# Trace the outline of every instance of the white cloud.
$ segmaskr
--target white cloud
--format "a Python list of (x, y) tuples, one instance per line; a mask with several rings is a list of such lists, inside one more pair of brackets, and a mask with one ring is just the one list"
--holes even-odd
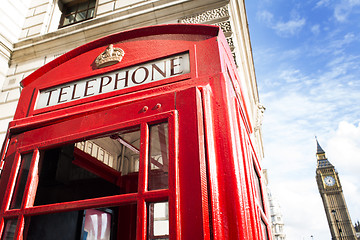
[[(358, 171), (360, 167), (360, 125), (352, 124), (341, 120), (349, 118), (354, 120), (360, 111), (359, 107), (353, 101), (358, 98), (358, 91), (350, 86), (343, 83), (346, 78), (348, 70), (354, 64), (356, 59), (338, 57), (328, 61), (327, 71), (315, 74), (312, 79), (298, 68), (288, 67), (272, 73), (273, 81), (277, 81), (278, 85), (266, 90), (264, 94), (260, 94), (267, 109), (264, 119), (263, 129), (265, 154), (264, 167), (268, 168), (270, 188), (280, 201), (280, 205), (283, 211), (287, 237), (291, 239), (311, 239), (309, 235), (314, 235), (314, 239), (329, 239), (330, 235), (321, 199), (317, 189), (315, 178), (316, 160), (315, 154), (316, 150), (314, 135), (318, 135), (321, 144), (324, 148), (329, 159), (338, 169), (351, 216), (353, 221), (359, 219), (360, 212), (357, 201), (360, 197), (360, 190), (356, 183), (360, 181)], [(306, 91), (305, 81), (312, 81), (310, 92)], [(307, 205), (307, 209), (295, 207)]]
[(348, 209), (353, 222), (360, 219), (360, 207), (357, 200), (360, 199), (360, 187), (358, 184), (360, 181), (359, 168), (360, 170), (360, 123), (356, 124), (351, 123), (341, 120), (336, 131), (327, 143), (326, 149), (324, 149), (329, 160), (335, 167), (338, 171)]
[(357, 173), (360, 168), (360, 124), (356, 126), (356, 125), (349, 123), (345, 121), (341, 121), (339, 124), (334, 136), (328, 141), (329, 155), (337, 163), (333, 163), (346, 174), (347, 174), (359, 176), (358, 179), (360, 182), (360, 175)]
[[(321, 145), (324, 149), (329, 160), (338, 170), (347, 204), (353, 221), (360, 219), (360, 206), (357, 201), (360, 197), (359, 175), (360, 163), (360, 107), (358, 103), (360, 87), (360, 56), (357, 46), (360, 39), (357, 22), (346, 21), (342, 24), (334, 23), (335, 7), (342, 4), (343, 19), (352, 20), (353, 14), (359, 11), (360, 0), (318, 0), (314, 1), (303, 1), (296, 6), (302, 11), (301, 15), (295, 11), (277, 14), (268, 10), (258, 14), (258, 18), (281, 37), (297, 36), (297, 39), (277, 39), (254, 49), (260, 99), (267, 109), (264, 116), (263, 133), (265, 156), (262, 166), (268, 169), (270, 190), (279, 200), (284, 218), (287, 239), (311, 239), (311, 234), (316, 239), (331, 239), (321, 198), (315, 181), (316, 158), (316, 144), (314, 136), (318, 136)], [(315, 3), (318, 8), (323, 7), (325, 9), (306, 9), (302, 3)], [(306, 29), (311, 34), (299, 34)], [(280, 3), (276, 5), (280, 8)]]
[(334, 16), (337, 21), (341, 22), (345, 22), (350, 14), (352, 13), (354, 8), (358, 6), (360, 6), (360, 0), (342, 0), (341, 2), (335, 5), (334, 10)]
[[(286, 181), (282, 181), (274, 186), (270, 185), (271, 190), (278, 200), (283, 214), (287, 239), (312, 239), (309, 237), (313, 234), (315, 239), (330, 239), (330, 232), (327, 224), (326, 217), (320, 195), (318, 192), (315, 177), (315, 170), (312, 173), (314, 177), (305, 180), (301, 178), (301, 179), (295, 174), (290, 174)], [(290, 170), (288, 171), (294, 173), (294, 171)], [(307, 207), (300, 207), (305, 206)]]
[(282, 37), (288, 37), (292, 36), (296, 34), (302, 29), (306, 22), (306, 19), (299, 16), (299, 15), (295, 10), (291, 11), (291, 15), (289, 20), (288, 21), (276, 20), (271, 12), (267, 11), (268, 10), (264, 10), (257, 13), (257, 15), (258, 19), (263, 22), (267, 26), (275, 30), (278, 35)]
[(268, 25), (271, 25), (273, 21), (273, 14), (268, 11), (264, 10), (259, 12), (258, 11), (257, 16), (259, 19), (261, 21)]
[[(322, 110), (324, 105), (314, 104), (311, 99), (299, 93), (285, 93), (280, 96), (273, 98), (265, 116), (264, 128), (265, 144), (265, 168), (268, 164), (269, 183), (272, 193), (278, 198), (284, 218), (287, 239), (311, 239), (310, 235), (314, 235), (314, 239), (329, 239), (330, 235), (322, 202), (317, 187), (315, 178), (316, 160), (315, 154), (316, 148), (314, 132), (318, 127), (320, 131), (319, 140), (330, 162), (334, 164), (339, 173), (346, 200), (353, 222), (360, 218), (360, 206), (357, 205), (360, 198), (360, 190), (357, 184), (360, 180), (358, 172), (360, 168), (360, 124), (356, 125), (344, 121), (340, 122), (336, 131), (329, 131), (330, 126), (323, 129), (316, 125), (316, 119), (311, 119), (313, 114), (319, 111), (318, 115), (319, 124), (324, 125), (323, 119), (328, 117), (326, 113), (330, 110)], [(305, 208), (297, 206), (307, 206)]]
[(306, 77), (304, 77), (299, 69), (293, 69), (289, 68), (291, 69), (285, 69), (281, 72), (279, 77), (283, 80), (288, 83), (301, 82), (299, 81), (304, 82), (306, 81)]
[(314, 35), (318, 35), (320, 32), (320, 26), (321, 25), (317, 24), (311, 27), (311, 31)]
[(342, 52), (345, 46), (350, 44), (356, 41), (359, 41), (359, 38), (353, 33), (351, 32), (346, 34), (342, 37), (343, 38), (331, 40), (329, 44), (329, 46), (330, 50), (335, 51), (339, 49), (341, 49), (341, 53)]
[(306, 22), (305, 18), (293, 18), (286, 22), (282, 22), (282, 21), (277, 22), (274, 28), (278, 34), (278, 35), (286, 37), (294, 35), (300, 31), (305, 24)]
[(316, 7), (327, 6), (328, 5), (330, 1), (328, 0), (320, 0), (320, 1), (316, 3)]

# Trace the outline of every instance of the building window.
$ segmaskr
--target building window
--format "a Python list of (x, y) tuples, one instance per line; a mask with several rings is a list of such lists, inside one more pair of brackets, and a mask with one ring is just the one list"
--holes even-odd
[(59, 26), (60, 27), (68, 26), (69, 25), (91, 19), (94, 17), (95, 11), (96, 0), (79, 0), (75, 1), (67, 1), (67, 3), (63, 3), (62, 8), (62, 14)]
[(263, 198), (261, 184), (261, 179), (259, 174), (256, 169), (255, 162), (254, 158), (253, 160), (253, 164), (254, 162), (253, 169), (255, 180), (254, 179), (255, 186), (256, 196), (263, 211), (264, 209)]

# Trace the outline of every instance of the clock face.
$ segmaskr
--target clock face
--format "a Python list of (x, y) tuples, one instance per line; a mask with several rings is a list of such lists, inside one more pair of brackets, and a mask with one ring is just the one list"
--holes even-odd
[(324, 179), (325, 184), (328, 186), (333, 186), (335, 183), (335, 179), (331, 176), (326, 176)]

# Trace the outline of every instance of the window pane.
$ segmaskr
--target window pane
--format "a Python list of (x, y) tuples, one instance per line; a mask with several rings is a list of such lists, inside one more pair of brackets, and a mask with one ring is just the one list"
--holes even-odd
[(62, 22), (60, 22), (60, 26), (64, 26), (68, 25), (88, 19), (93, 18), (94, 16), (94, 12), (96, 0), (91, 0), (89, 1), (82, 1), (77, 3), (73, 1), (71, 1), (67, 4), (64, 5), (62, 13), (63, 15)]
[(32, 153), (21, 156), (21, 164), (17, 177), (14, 192), (11, 203), (10, 208), (13, 209), (17, 209), (21, 207), (21, 205), (23, 198), (24, 193), (28, 175), (30, 167), (32, 157)]
[(76, 22), (74, 21), (75, 19), (75, 14), (70, 14), (72, 15), (65, 16), (63, 25), (67, 25)]
[(81, 21), (86, 19), (86, 17), (87, 11), (81, 11), (83, 12), (78, 12), (76, 15), (76, 19), (75, 20), (76, 22)]
[(149, 240), (160, 239), (169, 239), (169, 221), (168, 206), (168, 202), (159, 202), (157, 203), (150, 203), (148, 208), (149, 216), (148, 238)]
[(88, 1), (81, 3), (78, 5), (78, 11), (80, 11), (88, 8)]
[(256, 196), (259, 202), (261, 207), (263, 208), (261, 209), (264, 209), (263, 202), (263, 200), (261, 188), (261, 181), (260, 177), (255, 168), (255, 166), (253, 166), (254, 176), (255, 180), (255, 184)]
[(44, 151), (41, 158), (40, 165), (39, 181), (35, 201), (35, 205), (40, 205), (80, 200), (137, 192), (138, 184), (140, 133), (139, 127), (135, 127), (104, 136)]
[(77, 11), (77, 7), (76, 5), (74, 6), (65, 6), (63, 12), (63, 14), (67, 15), (72, 14), (73, 14)]
[(95, 6), (96, 1), (94, 0), (90, 0), (89, 7), (90, 8), (94, 8)]
[(87, 19), (94, 17), (94, 9), (89, 9), (87, 13)]
[(168, 160), (169, 156), (168, 151), (168, 123), (163, 123), (155, 125), (150, 127), (150, 136), (149, 145), (150, 143), (149, 152), (149, 185), (148, 190), (164, 189), (168, 188), (168, 165), (169, 161)]
[(6, 240), (13, 240), (16, 229), (17, 221), (18, 220), (12, 219), (5, 221), (5, 226), (3, 234), (1, 239)]

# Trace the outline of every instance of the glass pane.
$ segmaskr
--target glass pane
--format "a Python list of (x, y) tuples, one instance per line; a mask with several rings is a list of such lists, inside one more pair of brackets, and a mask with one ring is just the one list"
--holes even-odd
[(48, 214), (44, 215), (32, 216), (27, 219), (27, 223), (29, 226), (27, 232), (27, 236), (26, 240), (60, 240), (64, 239), (71, 240), (79, 239), (78, 233), (81, 228), (82, 221), (83, 215), (83, 211), (78, 211), (64, 212)]
[(81, 235), (82, 235), (81, 239), (93, 239), (106, 240), (110, 240), (111, 234), (112, 214), (109, 212), (93, 209), (89, 209), (85, 211), (84, 222)]
[(74, 5), (72, 6), (66, 6), (66, 12), (64, 13), (68, 14), (71, 13), (75, 13), (78, 9), (78, 5)]
[(160, 239), (169, 239), (169, 221), (168, 206), (168, 202), (159, 202), (157, 203), (150, 203), (148, 208), (149, 216), (148, 237), (149, 240)]
[(94, 16), (94, 9), (89, 9), (87, 15), (87, 19), (95, 17)]
[(84, 141), (52, 149), (47, 150), (41, 154), (39, 181), (35, 201), (35, 205), (40, 205), (95, 198), (137, 192), (138, 184), (140, 133), (139, 127), (120, 131), (105, 136)]
[(32, 153), (30, 153), (25, 155), (21, 156), (21, 164), (17, 177), (14, 192), (10, 206), (11, 209), (17, 209), (21, 207), (21, 205), (23, 198), (26, 184), (30, 167), (32, 157)]
[(79, 3), (78, 7), (78, 11), (80, 11), (88, 8), (88, 1), (81, 3)]
[(118, 209), (118, 225), (117, 234), (118, 238), (114, 238), (112, 239), (136, 240), (136, 236), (137, 232), (136, 230), (137, 216), (137, 205), (135, 204), (126, 204), (128, 205), (119, 206)]
[(13, 219), (9, 220), (6, 220), (5, 222), (5, 226), (3, 234), (1, 239), (6, 240), (13, 240), (14, 236), (16, 230), (17, 220)]
[(81, 11), (83, 12), (78, 12), (76, 15), (76, 19), (75, 20), (76, 22), (81, 21), (86, 19), (86, 17), (87, 11)]
[(148, 190), (164, 189), (168, 188), (168, 166), (169, 161), (168, 160), (169, 156), (168, 151), (168, 123), (163, 123), (155, 125), (150, 127), (149, 154), (149, 185)]
[(33, 216), (29, 217), (27, 223), (28, 223), (27, 232), (27, 240), (80, 240), (104, 240), (117, 239), (136, 240), (136, 234), (137, 205), (134, 203), (129, 203), (118, 207), (104, 207), (96, 209), (89, 209)]
[(76, 22), (74, 21), (75, 19), (75, 14), (73, 14), (71, 15), (65, 16), (63, 25), (65, 25), (63, 26)]
[(94, 0), (90, 0), (89, 7), (90, 8), (94, 8), (95, 6), (96, 1)]

